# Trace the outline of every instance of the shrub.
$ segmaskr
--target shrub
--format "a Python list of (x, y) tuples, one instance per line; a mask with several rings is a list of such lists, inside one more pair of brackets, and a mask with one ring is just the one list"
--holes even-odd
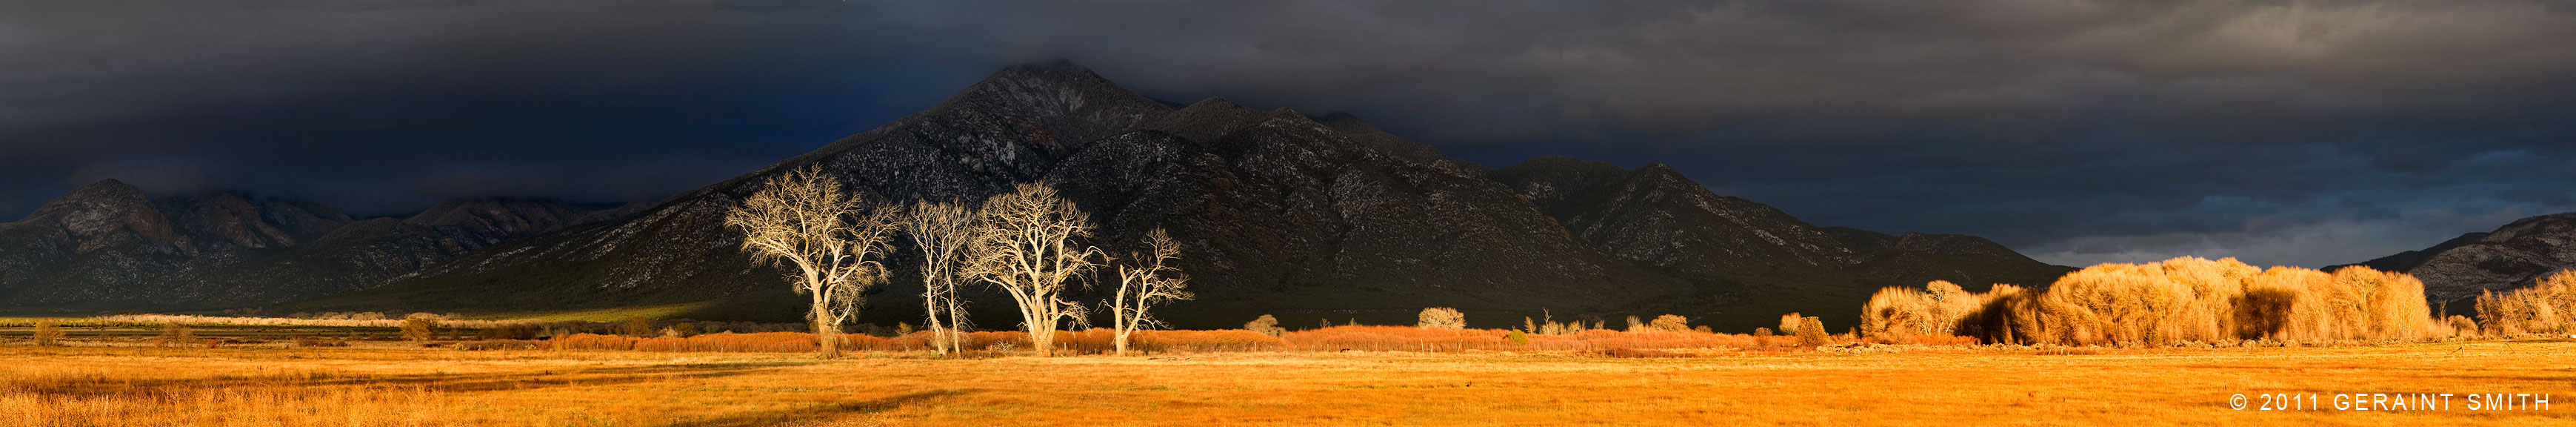
[(2464, 316), (2452, 315), (2447, 318), (2445, 323), (2451, 331), (2451, 335), (2458, 336), (2462, 336), (2478, 334), (2480, 330), (2478, 324), (2469, 318)]
[(1685, 332), (1691, 330), (1686, 317), (1672, 314), (1666, 314), (1655, 318), (1649, 325), (1651, 329), (1669, 332)]
[(53, 346), (58, 345), (65, 335), (59, 325), (59, 319), (45, 318), (37, 322), (34, 328), (33, 337), (36, 346)]
[(1418, 315), (1418, 327), (1428, 329), (1449, 329), (1453, 330), (1466, 328), (1463, 313), (1453, 308), (1443, 307), (1424, 308)]
[(1802, 346), (1821, 346), (1831, 342), (1830, 334), (1828, 334), (1819, 317), (1804, 317), (1796, 335), (1799, 339)]
[(1774, 336), (1773, 329), (1758, 327), (1753, 334), (1757, 345), (1764, 346), (1770, 346), (1770, 338)]
[[(694, 323), (686, 322), (680, 322), (671, 326), (670, 330), (679, 337), (688, 337), (700, 335), (701, 331)], [(910, 334), (909, 325), (900, 329), (905, 329), (904, 334)]]
[(173, 322), (175, 323), (165, 323), (160, 337), (163, 346), (178, 345), (195, 340), (192, 329), (182, 324)]
[(1798, 335), (1800, 329), (1805, 323), (1805, 317), (1798, 313), (1793, 312), (1782, 316), (1777, 329), (1778, 334), (1793, 336)]
[(1506, 334), (1505, 339), (1513, 344), (1526, 345), (1530, 343), (1529, 335), (1522, 331), (1514, 330)]
[(436, 315), (425, 313), (414, 313), (404, 317), (401, 329), (402, 335), (406, 340), (415, 341), (429, 341), (435, 339), (435, 330), (440, 320)]
[(1244, 329), (1276, 337), (1285, 333), (1285, 329), (1277, 326), (1278, 322), (1272, 315), (1264, 314), (1246, 324)]

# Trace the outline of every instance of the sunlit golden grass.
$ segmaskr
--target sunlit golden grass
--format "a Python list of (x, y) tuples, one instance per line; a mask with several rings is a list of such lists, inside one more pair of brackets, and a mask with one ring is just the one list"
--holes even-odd
[(851, 358), (819, 362), (801, 354), (586, 351), (463, 351), (390, 346), (284, 349), (0, 346), (0, 425), (386, 425), (752, 426), (757, 425), (1570, 425), (2529, 425), (2576, 424), (2576, 408), (2518, 412), (2423, 411), (2237, 411), (2226, 404), (2233, 393), (2553, 393), (2566, 391), (2576, 376), (2576, 342), (2527, 340), (2325, 348), (2116, 349), (2043, 355), (2036, 351), (1945, 349), (1892, 354), (1740, 352), (1696, 358), (1605, 358), (1573, 352), (1503, 353), (1316, 352), (1171, 354), (1145, 357), (931, 359), (915, 353), (857, 353)]

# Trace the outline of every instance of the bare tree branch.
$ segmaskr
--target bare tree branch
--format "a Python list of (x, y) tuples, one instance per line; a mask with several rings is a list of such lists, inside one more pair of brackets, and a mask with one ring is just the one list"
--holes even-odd
[(818, 340), (820, 357), (837, 356), (839, 326), (854, 316), (866, 289), (886, 281), (886, 271), (876, 259), (889, 249), (892, 232), (900, 225), (895, 209), (866, 210), (855, 194), (845, 195), (837, 181), (823, 174), (819, 167), (811, 166), (790, 171), (765, 181), (762, 188), (726, 214), (726, 226), (744, 231), (743, 247), (757, 263), (794, 267), (789, 278), (797, 293), (811, 297), (808, 320)]

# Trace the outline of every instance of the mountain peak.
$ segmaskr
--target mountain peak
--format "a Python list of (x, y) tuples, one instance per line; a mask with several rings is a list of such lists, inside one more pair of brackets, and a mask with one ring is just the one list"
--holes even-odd
[(2576, 236), (2576, 213), (2557, 213), (2519, 219), (2487, 233), (2468, 233), (2423, 250), (2406, 252), (2365, 262), (2361, 265), (2409, 273), (2423, 281), (2428, 298), (2435, 301), (2454, 300), (2476, 296), (2485, 291), (2518, 288), (2532, 285), (2534, 280), (2554, 272), (2576, 268), (2576, 262), (2566, 261), (2576, 258), (2576, 243), (2570, 243), (2570, 236)]
[(76, 193), (86, 191), (128, 191), (139, 194), (142, 192), (139, 188), (113, 178), (106, 178), (84, 185), (73, 191)]
[(102, 213), (113, 214), (119, 212), (138, 209), (147, 212), (151, 210), (151, 204), (145, 193), (139, 188), (112, 178), (96, 181), (82, 186), (47, 203), (28, 215), (29, 219), (67, 215), (83, 211), (115, 211)]
[(1067, 58), (1059, 58), (1053, 60), (1018, 64), (1006, 67), (1000, 72), (1006, 74), (1010, 73), (1029, 74), (1062, 73), (1092, 74), (1091, 70)]

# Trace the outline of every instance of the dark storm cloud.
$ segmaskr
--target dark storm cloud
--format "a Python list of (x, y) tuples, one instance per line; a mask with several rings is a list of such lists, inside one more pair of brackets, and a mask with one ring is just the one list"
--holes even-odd
[(1546, 153), (1623, 163), (1668, 162), (1719, 191), (1773, 204), (1818, 224), (1986, 235), (2052, 262), (2084, 263), (2195, 254), (2316, 267), (2416, 248), (2523, 216), (2575, 208), (2576, 154), (2576, 17), (2562, 1), (1959, 1), (1847, 0), (1694, 2), (870, 2), (731, 0), (716, 2), (309, 1), (0, 5), (0, 123), (0, 208), (19, 213), (83, 180), (114, 174), (163, 191), (241, 187), (390, 212), (447, 196), (499, 193), (605, 199), (647, 197), (711, 182), (922, 108), (1000, 65), (1069, 57), (1146, 94), (1184, 102), (1219, 95), (1258, 106), (1354, 112), (1392, 131), (1496, 167)]

